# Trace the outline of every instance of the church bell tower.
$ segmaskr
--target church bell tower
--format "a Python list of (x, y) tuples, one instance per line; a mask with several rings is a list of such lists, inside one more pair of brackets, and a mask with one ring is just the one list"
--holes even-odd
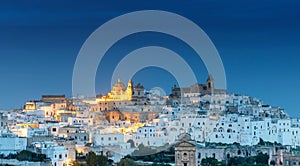
[(132, 80), (129, 80), (127, 88), (126, 92), (127, 90), (128, 99), (131, 100), (132, 100), (133, 90), (133, 84)]
[(207, 84), (208, 90), (209, 90), (211, 94), (214, 94), (214, 80), (211, 74), (210, 74), (207, 80)]

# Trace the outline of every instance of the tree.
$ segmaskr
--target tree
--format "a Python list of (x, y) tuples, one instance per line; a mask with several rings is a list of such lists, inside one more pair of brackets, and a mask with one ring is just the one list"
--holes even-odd
[(121, 166), (134, 166), (135, 164), (133, 160), (129, 158), (124, 158), (123, 160), (122, 158), (119, 164)]
[(273, 159), (270, 163), (270, 165), (274, 165), (275, 166), (276, 164), (276, 163)]
[(97, 158), (96, 154), (93, 152), (89, 152), (86, 158), (86, 162), (88, 166), (94, 166), (96, 164)]
[(218, 161), (217, 159), (213, 158), (204, 158), (206, 159), (202, 159), (201, 164), (203, 166), (222, 166), (226, 164), (223, 163)]
[(17, 155), (18, 154), (13, 154), (11, 153), (9, 154), (5, 157), (3, 158), (8, 159), (16, 159)]
[(97, 156), (96, 164), (100, 166), (106, 166), (108, 161), (108, 159), (106, 157), (102, 156)]
[(170, 164), (160, 163), (153, 163), (152, 166), (172, 166)]
[(123, 160), (122, 158), (119, 164), (121, 166), (135, 166), (135, 164), (133, 160), (129, 158), (124, 158)]
[(22, 151), (17, 155), (17, 159), (20, 161), (26, 161), (24, 160), (31, 161), (32, 159), (32, 152), (25, 150)]
[(255, 160), (257, 164), (267, 164), (268, 166), (268, 162), (269, 156), (266, 154), (264, 154), (260, 152), (256, 157), (256, 160)]
[(107, 158), (103, 156), (97, 155), (93, 152), (89, 152), (86, 158), (86, 162), (88, 166), (106, 166), (108, 161), (108, 159)]
[(249, 164), (254, 164), (251, 162), (247, 163), (246, 161), (247, 159), (243, 157), (234, 157), (230, 158), (227, 164), (231, 166), (235, 166)]
[(42, 154), (37, 154), (30, 151), (24, 150), (22, 151), (18, 154), (17, 154), (16, 158), (20, 161), (44, 161), (46, 157), (46, 155)]

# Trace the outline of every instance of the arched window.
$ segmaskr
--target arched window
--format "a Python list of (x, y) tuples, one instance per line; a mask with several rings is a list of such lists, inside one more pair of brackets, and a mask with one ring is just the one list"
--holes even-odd
[(238, 150), (238, 155), (241, 155), (241, 150)]
[(227, 159), (229, 159), (230, 158), (230, 154), (228, 153), (227, 155)]

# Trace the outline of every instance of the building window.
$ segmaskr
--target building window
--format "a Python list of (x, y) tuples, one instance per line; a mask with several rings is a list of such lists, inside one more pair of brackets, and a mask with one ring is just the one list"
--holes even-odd
[(231, 158), (230, 157), (230, 154), (227, 154), (227, 159)]

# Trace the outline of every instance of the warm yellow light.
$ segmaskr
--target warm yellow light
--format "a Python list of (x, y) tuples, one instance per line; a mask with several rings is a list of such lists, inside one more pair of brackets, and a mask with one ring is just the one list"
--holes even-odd
[(17, 126), (24, 127), (38, 128), (39, 128), (39, 124), (31, 124), (28, 123), (24, 124), (17, 124)]

